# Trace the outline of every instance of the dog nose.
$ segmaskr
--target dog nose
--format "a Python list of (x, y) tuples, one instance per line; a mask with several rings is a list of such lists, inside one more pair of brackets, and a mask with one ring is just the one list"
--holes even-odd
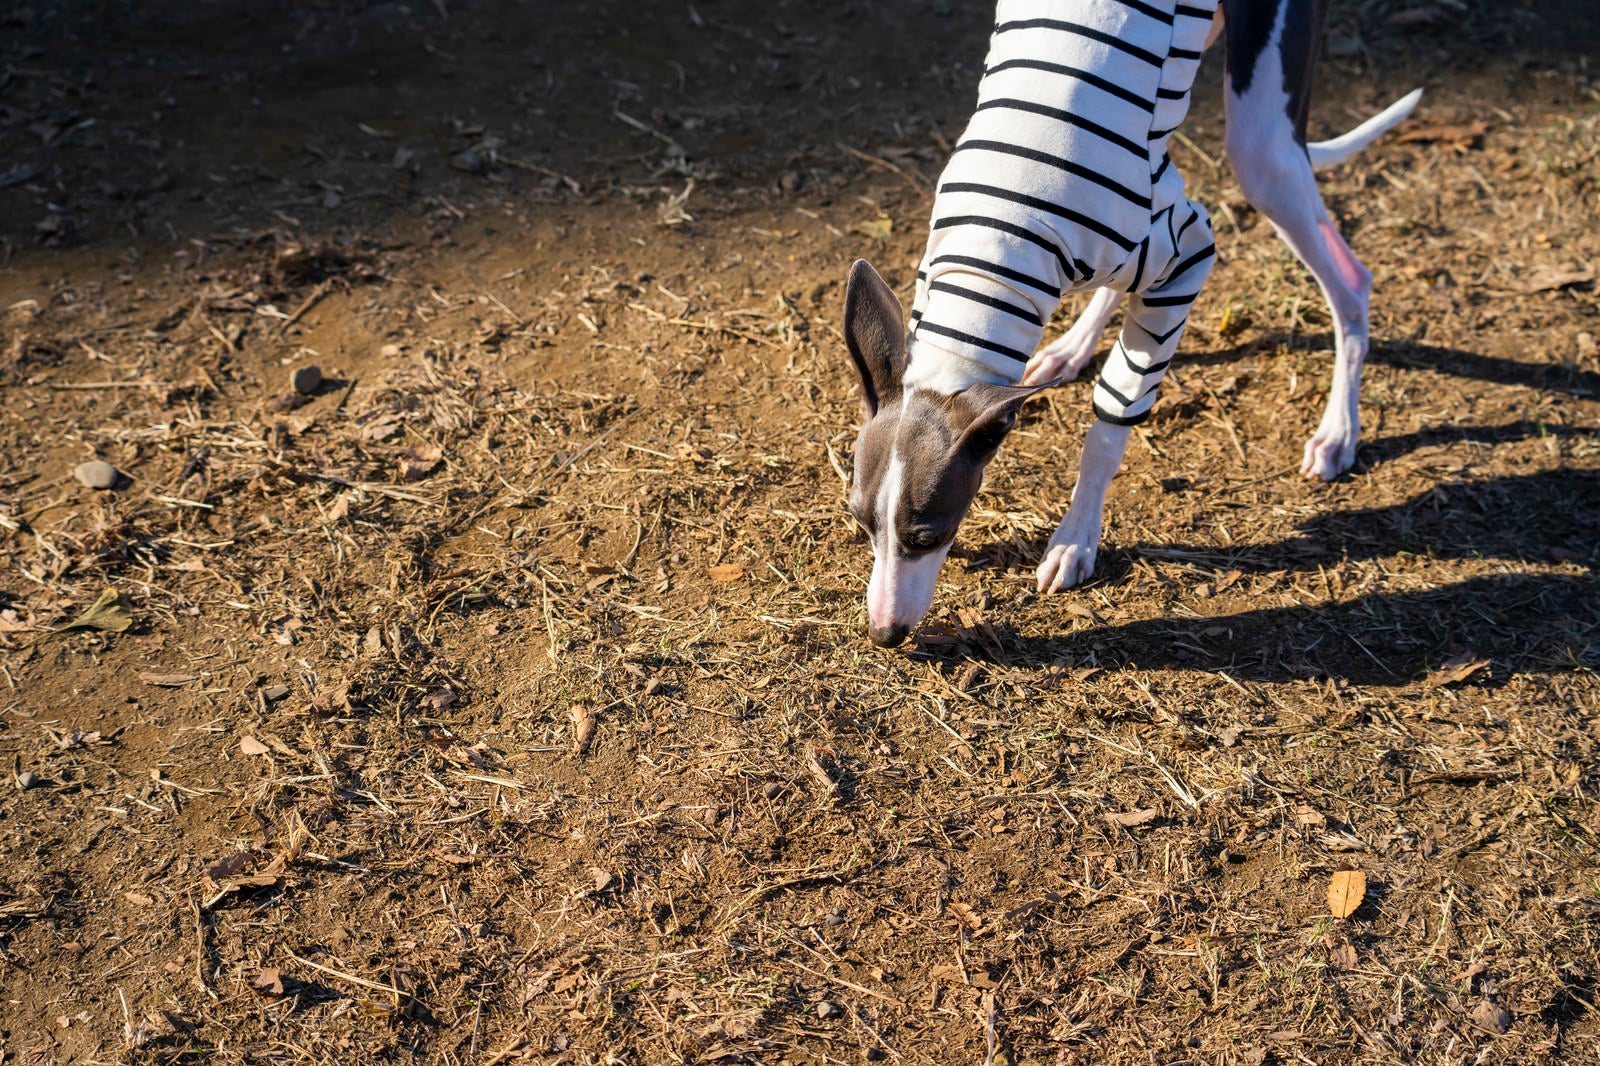
[(869, 635), (873, 643), (878, 646), (888, 648), (897, 646), (904, 641), (910, 630), (908, 625), (896, 623), (886, 627), (880, 628), (869, 625)]

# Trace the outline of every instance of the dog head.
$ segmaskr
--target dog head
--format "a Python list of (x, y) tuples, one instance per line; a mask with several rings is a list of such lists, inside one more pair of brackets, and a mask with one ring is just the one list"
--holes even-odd
[(1025, 399), (1048, 385), (1023, 387), (978, 383), (950, 394), (905, 385), (908, 356), (902, 308), (894, 293), (864, 259), (852, 267), (846, 293), (845, 338), (863, 390), (863, 415), (855, 452), (849, 498), (849, 511), (871, 540), (874, 564), (867, 594), (869, 636), (879, 646), (897, 646), (932, 606), (937, 576), (982, 481), (984, 469), (1011, 428)]

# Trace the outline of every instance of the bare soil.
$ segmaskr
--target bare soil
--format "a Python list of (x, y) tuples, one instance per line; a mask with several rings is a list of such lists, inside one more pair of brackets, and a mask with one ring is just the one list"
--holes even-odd
[[(1220, 165), (1219, 61), (1209, 60), (1178, 160), (1216, 218), (1221, 255), (1161, 404), (1115, 486), (1096, 580), (1066, 596), (1035, 596), (1031, 570), (1066, 501), (1090, 402), (1079, 384), (1038, 401), (998, 460), (914, 644), (882, 652), (864, 640), (862, 596), (870, 555), (841, 506), (858, 400), (837, 327), (846, 268), (864, 253), (908, 296), (936, 173), (972, 102), (988, 7), (933, 0), (683, 4), (34, 2), (0, 12), (0, 1062), (15, 1063), (1594, 1063), (1600, 1055), (1600, 579), (1599, 26), (1590, 1), (1336, 3), (1313, 125), (1334, 132), (1419, 83), (1429, 95), (1402, 132), (1324, 180), (1329, 205), (1378, 280), (1358, 468), (1331, 485), (1295, 473), (1329, 380), (1330, 329), (1320, 295)], [(54, 634), (111, 591), (110, 628)], [(109, 491), (80, 485), (75, 466), (98, 457), (121, 472)], [(313, 364), (324, 380), (302, 395), (291, 376)]]

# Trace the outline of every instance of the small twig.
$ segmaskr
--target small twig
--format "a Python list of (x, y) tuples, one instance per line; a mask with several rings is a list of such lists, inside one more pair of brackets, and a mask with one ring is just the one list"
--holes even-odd
[(319, 282), (312, 292), (300, 306), (286, 318), (282, 320), (279, 328), (281, 332), (294, 324), (330, 291), (332, 284), (331, 279), (325, 279)]
[(582, 195), (583, 191), (582, 186), (574, 179), (569, 176), (549, 168), (500, 154), (496, 157), (503, 164), (557, 179), (567, 186), (574, 194)]
[(484, 297), (510, 316), (519, 328), (525, 328), (527, 324), (527, 320), (522, 316), (518, 314), (510, 308), (498, 298), (491, 293), (485, 292)]
[(1175, 130), (1173, 134), (1178, 140), (1210, 166), (1214, 173), (1220, 173), (1220, 165), (1219, 161), (1204, 151), (1190, 138), (1180, 130)]
[(995, 1024), (996, 1018), (995, 993), (991, 990), (984, 993), (982, 999), (984, 1014), (984, 1031), (986, 1047), (986, 1055), (983, 1066), (993, 1066), (998, 1052), (998, 1043)]
[(1179, 782), (1152, 753), (1139, 751), (1129, 748), (1110, 739), (1093, 733), (1083, 734), (1100, 743), (1134, 757), (1141, 757), (1163, 777), (1176, 796), (1188, 807), (1198, 810), (1200, 805), (1190, 790)]
[(795, 959), (787, 959), (787, 963), (824, 980), (837, 985), (883, 1001), (895, 1006), (904, 1006), (903, 1002), (889, 995), (824, 972), (814, 969)]
[(892, 162), (859, 150), (841, 142), (835, 142), (838, 148), (867, 162), (887, 169), (899, 176), (920, 193), (926, 194), (928, 190), (925, 182), (920, 180)]
[(196, 966), (196, 980), (201, 989), (215, 1001), (218, 997), (205, 978), (205, 962), (207, 955), (204, 927), (204, 917), (198, 902), (191, 893), (188, 897), (195, 922)]
[(291, 950), (285, 949), (286, 953), (297, 962), (332, 977), (346, 981), (362, 987), (391, 994), (399, 1001), (412, 999), (412, 996), (395, 986), (375, 981), (328, 967), (299, 956)]
[(102, 382), (68, 383), (49, 382), (48, 387), (54, 390), (86, 390), (140, 388), (151, 388), (158, 387), (160, 383), (148, 381), (122, 382), (102, 381)]
[(630, 302), (628, 307), (655, 318), (664, 323), (707, 332), (721, 332), (740, 337), (768, 347), (781, 348), (780, 344), (768, 338), (731, 326), (714, 323), (703, 322), (677, 317), (669, 317), (654, 309), (642, 304)]
[(484, 1060), (481, 1066), (496, 1066), (508, 1060), (525, 1046), (527, 1042), (526, 1036), (519, 1035), (513, 1038), (507, 1045)]

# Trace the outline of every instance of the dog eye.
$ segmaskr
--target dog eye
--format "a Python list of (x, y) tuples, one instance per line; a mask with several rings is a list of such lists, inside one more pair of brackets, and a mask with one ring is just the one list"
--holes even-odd
[(939, 543), (940, 537), (934, 530), (925, 528), (909, 532), (908, 540), (911, 547), (922, 550), (931, 549)]

